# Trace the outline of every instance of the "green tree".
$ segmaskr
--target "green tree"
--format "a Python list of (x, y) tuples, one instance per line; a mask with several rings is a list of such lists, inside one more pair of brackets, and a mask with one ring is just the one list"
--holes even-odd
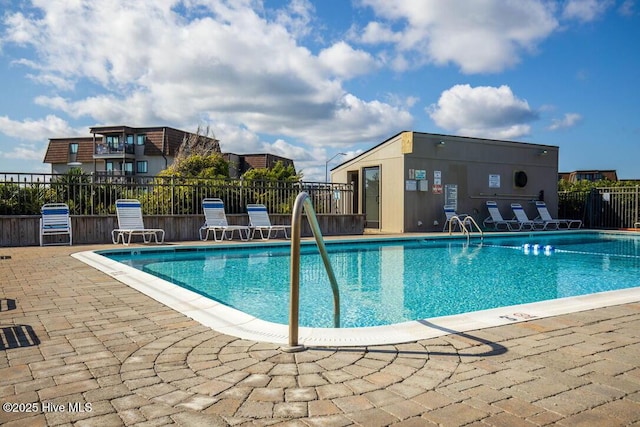
[(302, 178), (302, 173), (296, 173), (294, 166), (290, 164), (286, 166), (282, 161), (277, 161), (272, 168), (258, 168), (249, 170), (243, 174), (242, 178), (247, 181), (268, 181), (291, 182), (299, 182)]
[(0, 184), (0, 215), (32, 215), (40, 213), (40, 208), (44, 202), (44, 197), (45, 185), (37, 183), (27, 186), (22, 186), (17, 183)]
[(613, 181), (604, 179), (602, 180), (592, 181), (586, 180), (582, 180), (575, 182), (570, 182), (566, 180), (559, 180), (558, 185), (558, 191), (563, 192), (588, 192), (595, 188), (618, 187), (635, 186), (640, 185), (640, 181)]
[(46, 195), (47, 203), (56, 202), (66, 203), (73, 214), (88, 214), (88, 208), (90, 203), (91, 193), (91, 189), (90, 176), (79, 168), (71, 168), (68, 172), (51, 181), (50, 186), (50, 192)]
[(183, 157), (178, 157), (173, 164), (158, 174), (161, 176), (171, 176), (183, 178), (213, 178), (224, 179), (229, 178), (229, 164), (221, 155), (216, 153), (207, 155), (195, 154)]
[(149, 204), (148, 212), (183, 214), (188, 214), (196, 212), (202, 198), (217, 194), (219, 188), (228, 185), (229, 171), (229, 163), (218, 153), (211, 154), (194, 154), (178, 156), (172, 165), (158, 174), (156, 178), (152, 194), (143, 204)]
[(269, 212), (288, 213), (292, 211), (293, 204), (299, 190), (299, 183), (302, 177), (302, 174), (296, 174), (295, 169), (292, 164), (285, 166), (280, 160), (271, 168), (258, 168), (249, 170), (243, 174), (242, 179), (251, 184), (252, 191), (248, 192), (247, 203), (260, 203), (266, 205)]

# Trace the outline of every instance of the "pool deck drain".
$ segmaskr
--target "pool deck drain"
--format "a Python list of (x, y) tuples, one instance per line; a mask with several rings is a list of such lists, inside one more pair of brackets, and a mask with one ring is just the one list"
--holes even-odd
[(68, 255), (85, 250), (113, 248), (112, 244), (98, 246), (9, 248), (2, 251), (12, 257), (0, 263), (0, 300), (9, 301), (0, 312), (0, 424), (4, 426), (23, 425), (235, 425), (404, 425), (627, 425), (640, 423), (640, 303), (634, 302), (532, 320), (521, 319), (511, 324), (466, 331), (394, 345), (339, 347), (312, 345), (304, 352), (292, 354), (280, 352), (280, 344), (233, 337), (203, 325)]

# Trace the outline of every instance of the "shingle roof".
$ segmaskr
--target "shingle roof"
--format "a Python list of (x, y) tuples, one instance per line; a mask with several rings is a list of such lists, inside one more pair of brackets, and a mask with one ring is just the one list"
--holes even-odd
[(78, 152), (76, 157), (76, 161), (84, 163), (93, 162), (93, 137), (73, 137), (71, 138), (62, 138), (50, 139), (48, 147), (43, 162), (53, 164), (67, 163), (69, 160), (69, 148), (71, 143), (78, 143)]

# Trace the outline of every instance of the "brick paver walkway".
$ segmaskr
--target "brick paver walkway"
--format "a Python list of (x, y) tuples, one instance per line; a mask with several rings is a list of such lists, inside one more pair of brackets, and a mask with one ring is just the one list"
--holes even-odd
[(69, 256), (88, 247), (25, 248), (0, 248), (0, 268), (0, 403), (0, 424), (4, 426), (76, 425), (115, 426), (125, 425), (150, 426), (174, 424), (190, 426), (261, 425), (304, 426), (422, 426), (426, 425), (513, 426), (559, 425), (572, 426), (640, 425), (640, 302), (398, 345), (357, 348), (311, 348), (298, 354), (283, 353), (277, 345), (243, 340), (211, 330)]

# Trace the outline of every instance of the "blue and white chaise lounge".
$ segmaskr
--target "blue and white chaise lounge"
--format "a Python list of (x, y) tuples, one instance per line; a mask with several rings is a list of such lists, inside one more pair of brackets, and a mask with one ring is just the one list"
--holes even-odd
[[(448, 230), (450, 225), (452, 231), (455, 231), (461, 227), (461, 224), (466, 227), (468, 226), (471, 227), (471, 221), (469, 220), (470, 216), (467, 214), (458, 214), (454, 206), (452, 205), (444, 205), (444, 211), (446, 218), (442, 231), (444, 232)], [(456, 217), (460, 220), (458, 221), (451, 222), (454, 217)]]
[(492, 228), (496, 231), (520, 231), (521, 227), (518, 221), (512, 220), (504, 220), (495, 201), (487, 201), (486, 205), (490, 216), (486, 218), (483, 222), (483, 226), (486, 228)]
[(570, 229), (574, 227), (578, 229), (582, 227), (582, 220), (564, 219), (553, 219), (549, 212), (545, 202), (543, 201), (536, 201), (536, 207), (538, 211), (539, 215), (539, 219), (547, 223), (552, 224), (556, 224), (555, 228), (563, 228)]
[[(50, 203), (48, 204), (44, 204), (41, 209), (40, 228), (39, 234), (40, 236), (40, 246), (45, 246), (44, 240), (45, 236), (58, 235), (69, 235), (68, 244), (72, 246), (72, 229), (70, 215), (70, 211), (68, 205), (63, 203)], [(49, 243), (49, 245), (54, 244), (59, 244), (57, 243)]]
[(116, 202), (116, 211), (118, 223), (118, 228), (112, 230), (112, 240), (115, 245), (121, 241), (125, 245), (130, 244), (132, 235), (139, 235), (143, 237), (144, 243), (149, 243), (153, 237), (157, 244), (164, 243), (165, 230), (161, 229), (146, 228), (143, 221), (141, 205), (139, 201), (135, 199), (118, 199)]
[[(228, 240), (232, 239), (235, 230), (242, 241), (246, 241), (250, 239), (251, 230), (248, 226), (238, 225), (229, 225), (227, 219), (223, 201), (218, 198), (204, 198), (202, 204), (203, 212), (205, 216), (205, 223), (200, 227), (199, 231), (200, 239), (204, 241), (208, 240), (210, 232), (212, 233), (215, 241), (223, 241), (228, 233)], [(220, 238), (217, 237), (217, 232), (220, 232)]]
[(266, 206), (261, 204), (247, 204), (247, 210), (249, 217), (249, 225), (252, 229), (252, 239), (256, 231), (259, 232), (262, 240), (267, 240), (273, 237), (276, 237), (279, 231), (283, 232), (285, 239), (290, 239), (288, 231), (292, 230), (290, 225), (273, 225), (270, 220)]
[(547, 226), (544, 222), (540, 221), (536, 221), (530, 220), (523, 208), (521, 204), (517, 203), (511, 203), (511, 208), (514, 214), (515, 219), (520, 225), (520, 230), (543, 230), (547, 228)]

